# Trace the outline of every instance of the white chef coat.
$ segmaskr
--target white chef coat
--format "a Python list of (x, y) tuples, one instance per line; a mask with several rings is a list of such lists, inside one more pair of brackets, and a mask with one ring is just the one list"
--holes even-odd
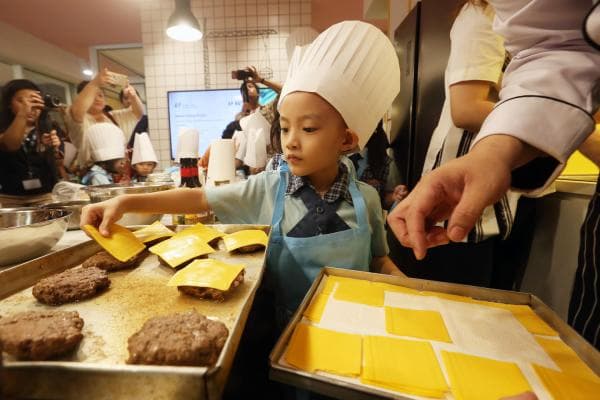
[(496, 13), (493, 29), (505, 38), (505, 46), (512, 58), (503, 78), (500, 100), (484, 123), (473, 145), (490, 135), (503, 134), (513, 136), (548, 154), (558, 161), (556, 168), (545, 176), (545, 183), (531, 192), (539, 192), (557, 177), (569, 156), (594, 129), (592, 114), (597, 110), (600, 91), (596, 87), (600, 79), (600, 52), (590, 47), (583, 38), (582, 27), (585, 16), (592, 6), (592, 0), (489, 0)]

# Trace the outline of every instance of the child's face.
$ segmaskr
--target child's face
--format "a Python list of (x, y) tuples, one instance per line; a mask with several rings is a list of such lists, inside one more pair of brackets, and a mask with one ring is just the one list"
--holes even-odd
[(280, 107), (281, 141), (282, 148), (292, 174), (299, 176), (307, 176), (337, 169), (339, 155), (353, 146), (352, 136), (348, 130), (344, 121), (339, 113), (326, 101), (317, 94), (305, 92), (295, 92), (286, 96)]
[(134, 169), (139, 176), (146, 176), (152, 173), (155, 167), (155, 163), (153, 162), (141, 162), (134, 165), (133, 166)]
[(121, 174), (125, 172), (126, 161), (125, 158), (121, 158), (123, 159), (118, 159), (114, 160), (112, 165), (113, 171), (114, 173)]

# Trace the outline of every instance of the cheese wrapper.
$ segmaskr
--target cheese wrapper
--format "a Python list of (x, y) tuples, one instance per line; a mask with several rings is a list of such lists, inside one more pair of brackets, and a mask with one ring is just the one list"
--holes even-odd
[(228, 290), (235, 279), (246, 266), (239, 264), (229, 264), (213, 259), (194, 260), (187, 266), (176, 273), (168, 282), (166, 286), (192, 286), (206, 288), (212, 288), (224, 291)]
[(103, 237), (100, 233), (93, 225), (84, 225), (83, 230), (93, 238), (101, 247), (118, 260), (122, 262), (126, 262), (140, 253), (145, 250), (144, 244), (129, 230), (117, 224), (114, 224), (109, 227), (111, 233), (110, 237)]
[(179, 237), (175, 236), (158, 244), (151, 247), (149, 251), (163, 259), (167, 264), (173, 268), (176, 268), (182, 264), (194, 258), (214, 252), (214, 249), (197, 236), (187, 235), (188, 236)]
[(147, 243), (155, 240), (174, 236), (176, 232), (174, 232), (165, 226), (159, 221), (155, 221), (154, 223), (138, 230), (134, 231), (133, 234), (140, 240), (144, 243)]
[(217, 230), (207, 226), (201, 223), (198, 223), (181, 231), (174, 236), (181, 237), (190, 235), (194, 235), (202, 239), (204, 242), (209, 243), (215, 239), (225, 236), (225, 233), (221, 232)]
[(265, 232), (261, 230), (243, 230), (227, 235), (223, 237), (226, 249), (231, 252), (235, 250), (246, 246), (257, 245), (261, 245), (266, 247), (268, 242), (268, 238)]

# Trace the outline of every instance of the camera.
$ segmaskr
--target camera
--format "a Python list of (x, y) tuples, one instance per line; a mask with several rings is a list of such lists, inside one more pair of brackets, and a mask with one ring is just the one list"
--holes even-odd
[(60, 99), (56, 96), (51, 95), (49, 94), (45, 94), (43, 98), (44, 102), (44, 106), (47, 108), (56, 108), (60, 107), (62, 103)]
[(246, 78), (251, 77), (251, 73), (249, 71), (243, 70), (236, 70), (231, 72), (232, 79), (243, 80), (248, 79)]

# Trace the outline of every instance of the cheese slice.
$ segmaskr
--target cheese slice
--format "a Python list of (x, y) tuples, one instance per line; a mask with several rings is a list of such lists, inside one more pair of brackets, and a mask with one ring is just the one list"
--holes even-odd
[(174, 274), (167, 284), (167, 286), (191, 286), (207, 288), (212, 288), (224, 291), (228, 290), (234, 280), (244, 268), (244, 265), (238, 264), (229, 264), (213, 259), (205, 259), (203, 260), (195, 260), (187, 266)]
[(194, 258), (215, 252), (215, 250), (201, 239), (199, 237), (192, 235), (188, 235), (179, 237), (175, 236), (151, 247), (149, 251), (160, 257), (170, 266), (174, 268)]
[(372, 306), (382, 307), (384, 303), (384, 288), (380, 285), (365, 280), (351, 279), (338, 282), (338, 286), (334, 293), (334, 299)]
[(600, 383), (600, 377), (593, 372), (590, 367), (581, 360), (575, 351), (560, 339), (535, 337), (535, 339), (561, 370), (563, 372)]
[(185, 236), (190, 235), (195, 235), (199, 237), (207, 243), (209, 243), (218, 238), (225, 236), (225, 233), (221, 232), (217, 230), (207, 226), (201, 223), (198, 223), (181, 231), (176, 234), (177, 237)]
[(500, 308), (510, 311), (514, 316), (530, 333), (547, 336), (558, 336), (558, 333), (544, 321), (527, 305), (507, 304), (485, 301), (476, 301), (477, 304), (485, 305), (486, 306)]
[(402, 336), (407, 336), (450, 343), (452, 342), (449, 336), (443, 319), (440, 313), (436, 311), (407, 309), (392, 307), (385, 307), (386, 323), (386, 331), (391, 334)]
[(324, 283), (323, 288), (321, 291), (322, 294), (332, 294), (337, 286), (338, 282), (349, 281), (355, 281), (355, 279), (344, 277), (329, 275), (324, 277)]
[(258, 245), (267, 246), (268, 238), (265, 232), (261, 230), (243, 230), (224, 236), (223, 238), (227, 251), (233, 251), (242, 247), (253, 245)]
[(445, 393), (449, 390), (430, 342), (416, 341), (377, 336), (365, 336), (363, 342), (363, 371), (361, 375), (361, 383), (378, 386), (408, 394), (438, 398), (444, 397)]
[(451, 390), (456, 400), (497, 400), (505, 397), (512, 396), (532, 390), (527, 380), (516, 363), (500, 361), (466, 354), (446, 351), (441, 350), (441, 354), (450, 382)]
[(322, 371), (340, 375), (353, 376), (361, 375), (361, 363), (362, 339), (360, 335), (348, 334), (319, 328), (308, 324), (300, 323), (296, 327), (284, 356), (285, 361), (295, 367), (309, 372)]
[(129, 230), (117, 224), (113, 224), (109, 228), (111, 235), (107, 237), (102, 236), (98, 230), (93, 225), (84, 225), (83, 230), (89, 235), (105, 250), (115, 258), (122, 262), (126, 262), (140, 253), (145, 250), (144, 244)]
[(164, 238), (172, 237), (176, 233), (171, 230), (165, 226), (159, 221), (155, 221), (154, 223), (138, 230), (134, 231), (133, 234), (140, 240), (145, 243)]
[(329, 299), (329, 295), (325, 294), (318, 294), (314, 296), (309, 305), (306, 309), (303, 314), (306, 318), (315, 323), (320, 322), (323, 313)]
[(585, 400), (598, 399), (600, 396), (600, 383), (597, 381), (593, 381), (566, 373), (543, 367), (534, 364), (533, 368), (545, 387), (554, 399)]

